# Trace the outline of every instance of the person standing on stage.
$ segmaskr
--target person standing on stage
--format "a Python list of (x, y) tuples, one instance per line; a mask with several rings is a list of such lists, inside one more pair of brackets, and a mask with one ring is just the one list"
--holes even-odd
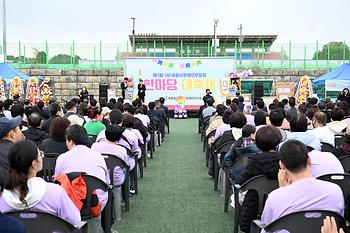
[(85, 99), (86, 103), (88, 101), (89, 93), (87, 90), (88, 89), (84, 86), (82, 86), (82, 88), (79, 94), (80, 100), (82, 103)]
[(138, 90), (138, 97), (142, 102), (143, 104), (145, 101), (145, 96), (146, 86), (144, 84), (142, 79), (139, 79)]
[(126, 76), (123, 81), (120, 86), (120, 87), (122, 91), (122, 98), (125, 99), (125, 96), (126, 90), (128, 87), (128, 79)]

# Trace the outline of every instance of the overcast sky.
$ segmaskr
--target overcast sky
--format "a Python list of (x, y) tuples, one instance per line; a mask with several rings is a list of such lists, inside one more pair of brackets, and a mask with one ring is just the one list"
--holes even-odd
[(7, 41), (12, 42), (42, 42), (46, 40), (53, 42), (95, 42), (101, 40), (105, 42), (124, 42), (128, 39), (127, 35), (131, 33), (132, 24), (130, 17), (136, 17), (136, 33), (177, 34), (213, 34), (213, 18), (219, 19), (218, 34), (238, 34), (237, 26), (242, 22), (244, 34), (278, 34), (278, 42), (315, 42), (318, 38), (319, 42), (336, 41), (345, 41), (350, 42), (350, 31), (348, 25), (350, 21), (350, 0), (295, 0), (291, 1), (283, 0), (173, 0), (57, 0), (7, 0)]

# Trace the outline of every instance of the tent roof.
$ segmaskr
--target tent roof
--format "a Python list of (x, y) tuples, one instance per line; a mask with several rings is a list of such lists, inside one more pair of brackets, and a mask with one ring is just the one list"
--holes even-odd
[(5, 63), (0, 63), (0, 77), (6, 80), (10, 80), (17, 76), (24, 80), (29, 80), (30, 77), (27, 75), (14, 69), (7, 64)]
[(350, 80), (350, 63), (346, 63), (335, 69), (313, 80), (314, 85), (316, 86), (320, 86), (325, 85), (325, 80)]

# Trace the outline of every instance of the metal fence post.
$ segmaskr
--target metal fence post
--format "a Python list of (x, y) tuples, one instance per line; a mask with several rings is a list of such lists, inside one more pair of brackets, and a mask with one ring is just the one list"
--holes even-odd
[(96, 63), (96, 45), (94, 44), (93, 48), (93, 52), (94, 60), (93, 61), (94, 67), (95, 69)]
[(316, 68), (318, 68), (319, 56), (319, 49), (318, 51), (319, 44), (317, 39), (316, 44)]
[(304, 46), (304, 70), (306, 67), (306, 43)]
[(26, 46), (23, 46), (23, 63), (26, 64)]
[(153, 41), (153, 57), (156, 57), (156, 41)]
[(263, 40), (262, 43), (262, 68), (264, 68), (264, 64), (265, 54), (265, 45)]
[(100, 41), (99, 49), (100, 51), (100, 67), (102, 67), (102, 42)]
[(292, 55), (291, 48), (291, 41), (289, 41), (289, 67), (290, 69), (292, 64), (291, 63), (291, 53)]
[(49, 50), (48, 43), (49, 42), (45, 41), (45, 52), (46, 50), (45, 62), (46, 66), (48, 66), (49, 60)]
[(21, 43), (19, 40), (18, 45), (18, 55), (19, 53), (18, 59), (18, 63), (21, 63)]

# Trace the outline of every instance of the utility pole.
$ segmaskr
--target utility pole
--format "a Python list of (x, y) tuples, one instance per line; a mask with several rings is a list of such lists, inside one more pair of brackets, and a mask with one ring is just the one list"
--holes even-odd
[(3, 12), (2, 16), (3, 15), (2, 19), (3, 23), (3, 51), (4, 59), (4, 63), (6, 63), (7, 59), (7, 49), (6, 32), (6, 0), (2, 0), (2, 7)]
[(239, 37), (240, 47), (240, 65), (242, 65), (242, 45), (244, 38), (242, 34), (242, 25), (241, 23), (238, 29), (240, 33)]
[(214, 44), (213, 42), (214, 46), (214, 57), (218, 56), (217, 55), (217, 49), (216, 51), (217, 45), (217, 35), (216, 31), (217, 29), (217, 25), (219, 21), (218, 19), (214, 19)]
[(132, 44), (132, 52), (134, 56), (136, 52), (135, 43), (135, 19), (137, 19), (133, 17), (131, 18), (133, 22), (133, 28), (132, 33), (133, 37)]

